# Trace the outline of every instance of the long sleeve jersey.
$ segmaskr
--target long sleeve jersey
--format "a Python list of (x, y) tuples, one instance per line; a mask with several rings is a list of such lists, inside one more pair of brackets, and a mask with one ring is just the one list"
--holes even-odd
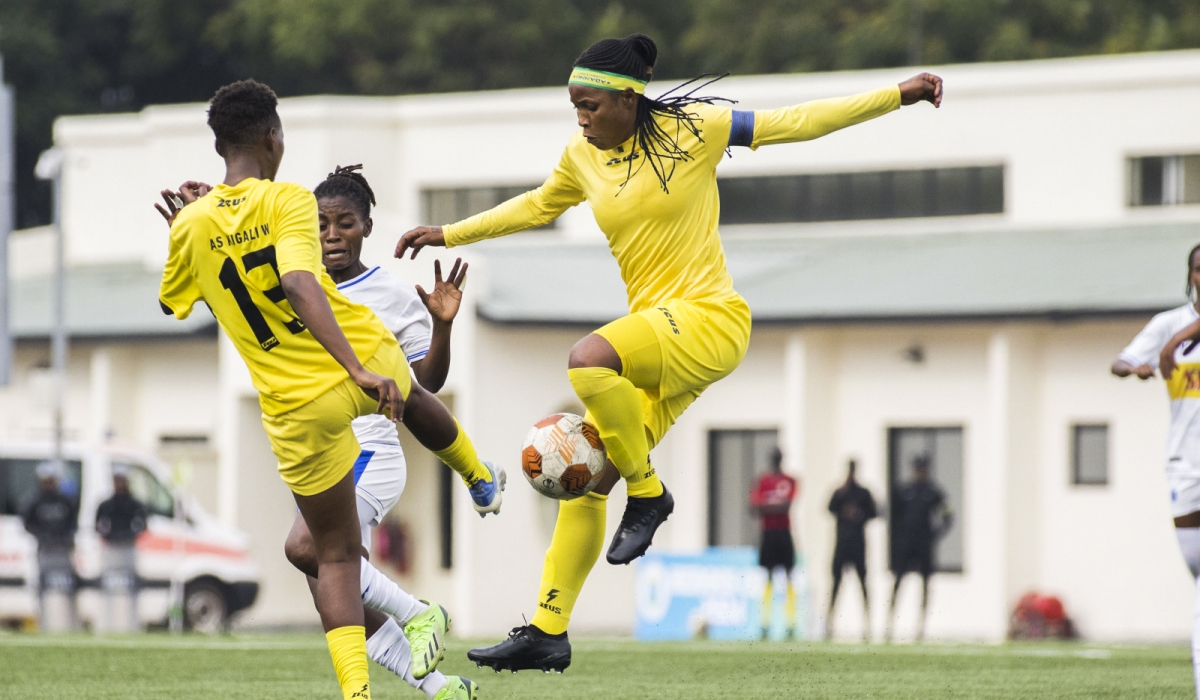
[[(715, 171), (729, 145), (759, 146), (810, 140), (898, 109), (901, 103), (898, 85), (852, 96), (819, 100), (773, 110), (740, 113), (729, 108), (698, 103), (687, 108), (697, 119), (699, 136), (679, 128), (679, 144), (692, 158), (678, 162), (665, 190), (631, 139), (613, 149), (601, 151), (587, 143), (580, 130), (572, 137), (558, 165), (541, 187), (513, 198), (492, 209), (442, 229), (448, 248), (544, 225), (586, 199), (620, 267), (631, 313), (653, 308), (670, 299), (719, 301), (736, 296), (718, 233), (720, 205)], [(658, 117), (661, 125), (675, 135), (677, 127), (669, 117)], [(632, 167), (637, 174), (622, 187)]]

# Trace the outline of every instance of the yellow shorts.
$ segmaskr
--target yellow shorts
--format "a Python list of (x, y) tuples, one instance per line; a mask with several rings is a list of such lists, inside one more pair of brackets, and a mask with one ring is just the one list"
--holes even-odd
[(631, 314), (606, 325), (594, 332), (610, 342), (622, 360), (622, 372), (642, 393), (643, 415), (651, 447), (657, 444), (682, 413), (707, 387), (731, 373), (744, 358), (750, 337), (751, 323), (750, 309), (741, 296), (719, 301), (670, 300), (656, 308)]
[[(262, 415), (262, 421), (279, 464), (280, 475), (294, 493), (304, 496), (316, 495), (332, 487), (350, 471), (360, 452), (360, 447), (351, 428), (352, 419), (376, 412), (377, 402), (366, 394), (348, 377), (341, 383), (305, 405), (277, 416)], [(393, 378), (406, 399), (412, 389), (409, 369), (394, 337), (388, 336), (364, 366), (369, 372)]]

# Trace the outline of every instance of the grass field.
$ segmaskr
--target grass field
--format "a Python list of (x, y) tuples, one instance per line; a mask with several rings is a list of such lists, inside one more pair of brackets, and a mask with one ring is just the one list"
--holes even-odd
[[(573, 666), (562, 676), (530, 672), (495, 674), (465, 660), (466, 642), (455, 642), (442, 670), (478, 680), (488, 700), (661, 698), (667, 700), (814, 698), (828, 699), (1039, 698), (1165, 698), (1180, 700), (1193, 697), (1189, 650), (1183, 646), (1134, 648), (1073, 645), (985, 645), (861, 646), (818, 644), (636, 643), (631, 641), (583, 640), (575, 643)], [(241, 636), (217, 638), (149, 636), (107, 639), (0, 634), (0, 698), (52, 700), (323, 699), (339, 699), (328, 654), (320, 636)], [(372, 665), (373, 694), (378, 700), (418, 700), (424, 696)]]

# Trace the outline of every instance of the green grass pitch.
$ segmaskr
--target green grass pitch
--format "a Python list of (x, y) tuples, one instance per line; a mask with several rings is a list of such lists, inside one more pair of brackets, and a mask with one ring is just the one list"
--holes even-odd
[[(949, 698), (1080, 698), (1165, 698), (1180, 700), (1193, 697), (1191, 664), (1186, 646), (1116, 647), (1081, 645), (896, 645), (677, 643), (642, 644), (623, 640), (582, 640), (575, 642), (573, 666), (562, 676), (525, 671), (515, 675), (477, 668), (464, 657), (469, 644), (455, 640), (441, 670), (475, 678), (487, 700), (660, 698), (664, 700), (842, 698), (914, 699)], [(317, 634), (280, 636), (170, 637), (158, 635), (118, 638), (0, 635), (0, 699), (79, 700), (187, 700), (191, 699), (254, 700), (340, 698), (323, 638)], [(373, 696), (379, 700), (418, 700), (424, 696), (372, 664)]]

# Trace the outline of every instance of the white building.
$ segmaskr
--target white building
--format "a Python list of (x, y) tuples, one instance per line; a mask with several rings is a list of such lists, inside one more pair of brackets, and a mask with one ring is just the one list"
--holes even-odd
[[(743, 506), (754, 468), (777, 439), (805, 490), (793, 522), (809, 566), (815, 612), (824, 615), (834, 523), (824, 508), (850, 457), (880, 501), (918, 453), (933, 455), (935, 477), (951, 495), (957, 523), (939, 553), (946, 572), (935, 578), (929, 632), (932, 637), (1000, 639), (1014, 601), (1029, 589), (1059, 594), (1088, 638), (1129, 640), (1179, 639), (1189, 635), (1192, 586), (1172, 536), (1162, 465), (1168, 403), (1159, 382), (1118, 381), (1107, 374), (1112, 358), (1155, 312), (1184, 303), (1185, 254), (1200, 238), (1200, 51), (934, 68), (946, 81), (944, 106), (918, 105), (813, 142), (735, 152), (721, 167), (724, 240), (735, 282), (754, 310), (757, 325), (745, 363), (691, 407), (653, 456), (678, 505), (655, 547), (692, 551), (712, 543), (753, 543), (755, 536)], [(523, 485), (516, 458), (527, 425), (549, 412), (576, 405), (564, 369), (574, 341), (624, 310), (619, 274), (585, 205), (569, 211), (552, 228), (458, 250), (424, 252), (415, 263), (389, 258), (398, 235), (417, 223), (446, 223), (541, 182), (576, 128), (563, 87), (532, 90), (394, 98), (311, 97), (282, 102), (288, 149), (280, 178), (314, 186), (337, 164), (362, 163), (381, 203), (363, 256), (414, 282), (429, 282), (433, 257), (470, 260), (469, 308), (457, 324), (451, 377), (444, 394), (483, 453), (508, 466), (512, 477), (502, 517), (480, 521), (448, 473), (412, 447), (409, 487), (396, 511), (410, 558), (403, 582), (452, 609), (459, 634), (497, 635), (531, 612), (556, 506)], [(62, 118), (55, 125), (56, 144), (67, 151), (63, 207), (70, 275), (69, 431), (75, 436), (133, 442), (193, 465), (193, 489), (225, 520), (252, 533), (266, 574), (261, 598), (245, 622), (265, 625), (315, 621), (303, 579), (285, 564), (281, 546), (294, 512), (259, 424), (256, 398), (242, 362), (201, 310), (185, 324), (160, 317), (155, 298), (167, 230), (152, 206), (158, 190), (192, 178), (216, 181), (223, 175), (200, 104), (148, 108), (137, 114)], [(28, 230), (13, 237), (17, 347), (14, 384), (0, 391), (1, 436), (47, 435), (50, 413), (38, 394), (47, 379), (48, 233)], [(866, 90), (911, 76), (904, 70), (730, 78), (710, 89), (752, 110)], [(579, 601), (573, 631), (629, 631), (633, 618), (632, 570), (600, 562)], [(868, 530), (875, 630), (881, 630), (889, 588), (886, 525), (878, 520)], [(838, 629), (858, 633), (854, 587), (839, 603)], [(917, 598), (916, 586), (902, 592), (900, 637), (911, 633)], [(609, 510), (610, 533), (625, 504), (619, 487)]]

